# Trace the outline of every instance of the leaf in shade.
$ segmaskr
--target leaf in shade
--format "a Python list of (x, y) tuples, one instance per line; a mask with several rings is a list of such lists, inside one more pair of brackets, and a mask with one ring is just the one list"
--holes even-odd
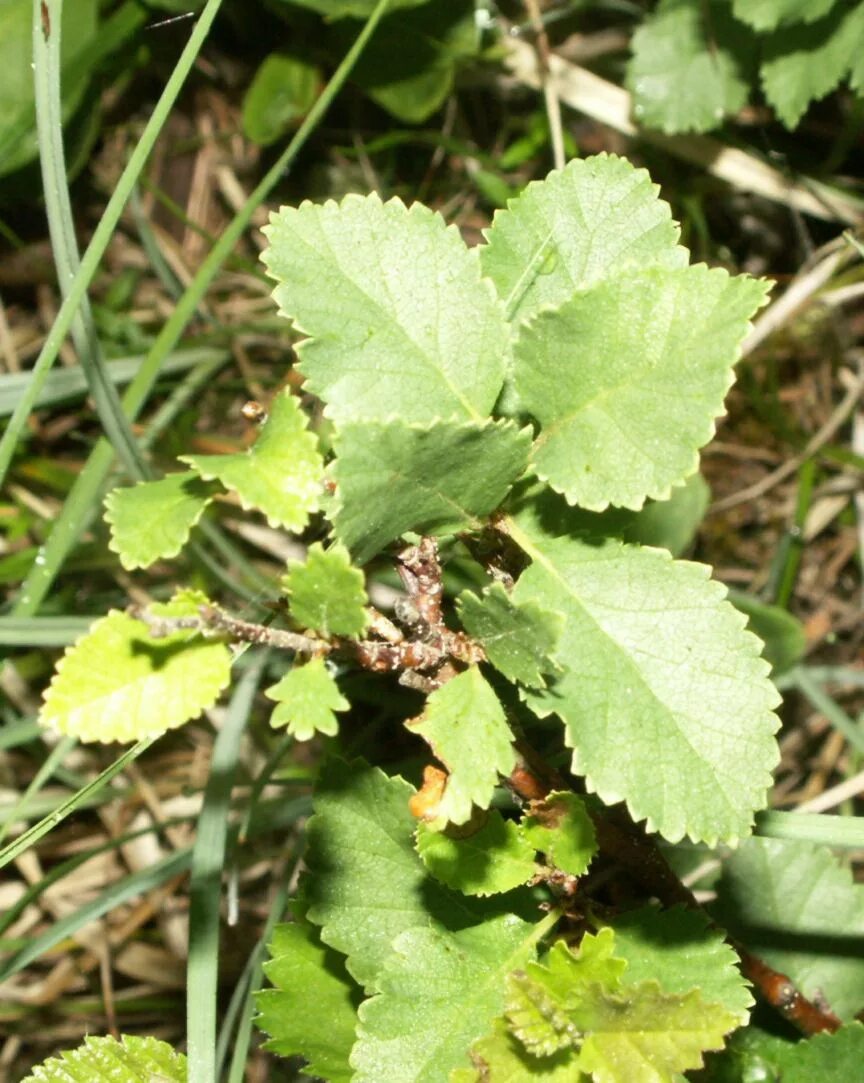
[(369, 619), (366, 607), (368, 600), (365, 589), (363, 573), (351, 564), (350, 557), (344, 546), (334, 545), (325, 551), (322, 545), (316, 542), (309, 549), (304, 562), (293, 562), (282, 580), (282, 588), (289, 598), (291, 615), (302, 627), (320, 632), (326, 639), (333, 635), (359, 637), (367, 627)]
[(157, 560), (176, 556), (187, 542), (192, 528), (199, 520), (217, 488), (214, 484), (203, 481), (194, 471), (169, 474), (161, 480), (140, 482), (131, 487), (115, 489), (108, 494), (105, 503), (105, 518), (111, 528), (110, 548), (120, 556), (121, 563), (128, 570), (147, 567)]
[(349, 710), (350, 704), (341, 694), (335, 681), (322, 658), (316, 657), (301, 665), (296, 665), (276, 684), (265, 690), (265, 695), (278, 703), (270, 718), (270, 725), (275, 728), (284, 726), (299, 741), (306, 741), (312, 738), (316, 732), (331, 736), (338, 732), (338, 722), (334, 712)]
[(515, 823), (505, 820), (497, 810), (488, 810), (481, 826), (469, 834), (435, 831), (421, 821), (417, 835), (417, 849), (422, 861), (433, 877), (464, 894), (483, 896), (505, 892), (529, 881), (536, 872), (535, 849)]
[(472, 666), (429, 695), (423, 715), (406, 725), (426, 740), (439, 760), (447, 766), (450, 774), (436, 813), (439, 820), (459, 824), (470, 820), (473, 805), (483, 809), (488, 807), (500, 776), (508, 776), (517, 762), (511, 733), (502, 706), (477, 666)]
[(296, 398), (287, 389), (274, 398), (269, 415), (253, 445), (245, 451), (218, 455), (188, 455), (179, 457), (205, 480), (217, 480), (228, 489), (236, 492), (244, 509), (261, 511), (271, 528), (282, 527), (293, 532), (303, 531), (308, 522), (309, 516), (318, 509), (321, 496), (324, 468), (315, 435), (307, 430), (308, 421)]
[(530, 445), (530, 429), (519, 430), (512, 422), (469, 423), (438, 420), (422, 427), (394, 419), (379, 423), (349, 423), (342, 426), (333, 441), (336, 459), (331, 469), (337, 488), (333, 517), (335, 535), (349, 548), (358, 564), (364, 564), (388, 543), (409, 530), (438, 535), (479, 528), (484, 518), (500, 505), (514, 480), (525, 469)]

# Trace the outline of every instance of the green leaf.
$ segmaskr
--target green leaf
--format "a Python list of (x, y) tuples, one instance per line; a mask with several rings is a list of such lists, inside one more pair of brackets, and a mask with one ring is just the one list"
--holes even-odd
[(429, 695), (422, 717), (405, 724), (425, 739), (439, 760), (446, 765), (450, 773), (438, 810), (438, 819), (457, 824), (470, 820), (473, 804), (482, 809), (489, 806), (499, 775), (509, 776), (517, 760), (512, 744), (513, 738), (500, 703), (477, 666), (472, 666)]
[(497, 810), (489, 810), (481, 827), (470, 834), (439, 832), (422, 823), (418, 826), (417, 849), (423, 863), (435, 879), (464, 894), (484, 896), (505, 892), (528, 882), (537, 870), (534, 847), (515, 823), (505, 820)]
[(738, 956), (725, 942), (722, 933), (709, 925), (709, 920), (703, 912), (676, 906), (667, 910), (648, 906), (615, 918), (615, 956), (628, 962), (622, 979), (625, 984), (635, 984), (656, 979), (665, 992), (679, 995), (698, 988), (705, 1002), (720, 1004), (735, 1015), (740, 1026), (747, 1022), (753, 999), (738, 969)]
[(824, 1032), (804, 1041), (793, 1044), (787, 1042), (777, 1058), (778, 1076), (784, 1083), (849, 1083), (860, 1075), (862, 1062), (864, 1058), (864, 1027), (859, 1023), (852, 1023), (833, 1033)]
[(834, 1033), (822, 1032), (807, 1040), (791, 1041), (782, 1039), (753, 1027), (735, 1032), (723, 1053), (710, 1058), (704, 1083), (813, 1083), (847, 1083), (858, 1078), (864, 1051), (864, 1026), (853, 1022)]
[(747, 616), (749, 629), (764, 642), (763, 655), (771, 665), (774, 674), (779, 674), (790, 668), (803, 657), (808, 645), (806, 631), (801, 621), (779, 606), (769, 605), (743, 592), (729, 591), (729, 599), (736, 608)]
[(348, 196), (340, 203), (282, 208), (265, 229), (271, 246), (261, 255), (271, 277), (279, 283), (273, 293), (282, 314), (309, 337), (297, 347), (307, 388), (328, 403), (326, 414), (341, 422), (356, 418), (384, 420), (396, 416), (406, 423), (428, 423), (440, 417), (480, 421), (488, 416), (501, 388), (508, 355), (508, 329), (492, 287), (481, 279), (477, 251), (467, 249), (455, 227), (446, 227), (441, 216), (416, 203), (409, 208), (396, 198), (383, 204), (378, 196)]
[(725, 587), (710, 580), (708, 567), (674, 560), (661, 550), (642, 549), (591, 536), (555, 537), (566, 532), (569, 518), (564, 503), (550, 494), (545, 498), (526, 498), (517, 516), (508, 520), (509, 533), (534, 561), (516, 584), (514, 601), (531, 601), (563, 612), (566, 625), (555, 656), (565, 672), (548, 690), (526, 692), (527, 703), (541, 718), (555, 711), (564, 721), (567, 743), (574, 749), (573, 768), (608, 805), (625, 799), (633, 816), (674, 842), (687, 834), (695, 841), (731, 840), (749, 833), (755, 810), (762, 807), (778, 753), (773, 734), (779, 724), (772, 710), (780, 699), (767, 677), (767, 665), (759, 656), (760, 642), (743, 628), (744, 618), (724, 599)]
[(757, 30), (772, 30), (784, 23), (800, 22), (811, 23), (821, 18), (833, 8), (837, 0), (733, 0), (733, 10), (735, 17), (748, 24)]
[(276, 141), (289, 129), (300, 122), (314, 103), (321, 85), (321, 74), (315, 66), (297, 57), (274, 52), (268, 55), (259, 67), (243, 99), (242, 124), (245, 135), (254, 142), (266, 146)]
[(808, 999), (823, 997), (840, 1018), (849, 1022), (864, 1005), (864, 953), (860, 950), (864, 931), (864, 886), (854, 883), (848, 866), (839, 862), (826, 848), (812, 844), (775, 839), (751, 838), (725, 861), (715, 909), (719, 920), (751, 950), (775, 969), (788, 975)]
[(300, 666), (295, 665), (278, 683), (265, 690), (265, 695), (278, 703), (271, 716), (270, 723), (273, 728), (287, 726), (288, 732), (299, 741), (306, 741), (312, 738), (316, 732), (331, 736), (338, 732), (338, 722), (334, 712), (349, 710), (350, 704), (339, 692), (337, 684), (322, 658), (316, 657)]
[(629, 985), (619, 983), (613, 966), (619, 961), (605, 955), (609, 939), (588, 966), (581, 956), (574, 956), (560, 940), (551, 948), (544, 964), (529, 963), (523, 974), (513, 974), (508, 980), (509, 991), (507, 1013), (515, 1034), (531, 1052), (544, 1056), (569, 1047), (579, 1051), (572, 1065), (590, 1075), (596, 1083), (671, 1083), (674, 1073), (701, 1066), (703, 1050), (722, 1048), (724, 1035), (736, 1025), (735, 1015), (720, 1005), (708, 1003), (698, 989), (682, 996), (668, 993), (655, 980)]
[(121, 1038), (89, 1036), (76, 1050), (66, 1051), (41, 1063), (22, 1083), (70, 1083), (74, 1080), (85, 1080), (89, 1083), (139, 1083), (144, 1080), (162, 1083), (186, 1083), (187, 1075), (186, 1058), (166, 1043), (153, 1037), (140, 1037), (122, 1034)]
[(574, 1046), (579, 1035), (575, 1033), (568, 1015), (568, 1006), (579, 1002), (581, 990), (591, 983), (599, 983), (611, 990), (617, 988), (626, 965), (622, 960), (613, 957), (615, 939), (613, 931), (607, 928), (594, 935), (586, 933), (576, 953), (572, 952), (563, 941), (557, 941), (547, 953), (542, 963), (533, 963), (523, 972), (509, 975), (506, 1015), (513, 1033), (533, 1056), (544, 1057)]
[(658, 198), (658, 187), (652, 183), (647, 172), (616, 156), (603, 154), (585, 159), (574, 159), (564, 168), (528, 185), (522, 194), (494, 215), (492, 227), (485, 233), (488, 243), (479, 250), (484, 274), (492, 280), (513, 321), (525, 322), (546, 306), (559, 307), (577, 291), (629, 270), (658, 265), (670, 268), (686, 267), (689, 254), (677, 244), (679, 232), (668, 204)]
[(121, 562), (127, 570), (146, 567), (159, 559), (175, 557), (187, 542), (192, 528), (197, 523), (213, 496), (215, 486), (201, 480), (193, 471), (170, 474), (158, 481), (140, 482), (131, 488), (118, 488), (109, 493), (105, 502), (105, 518), (111, 527), (110, 548), (119, 554)]
[(497, 582), (484, 590), (480, 598), (468, 591), (462, 593), (457, 601), (457, 610), (465, 630), (482, 645), (490, 663), (509, 679), (533, 687), (544, 687), (546, 683), (544, 673), (554, 672), (557, 667), (552, 657), (563, 627), (563, 617), (558, 613), (547, 610), (535, 604), (516, 605), (502, 585)]
[[(457, 65), (477, 52), (478, 36), (473, 0), (450, 0), (445, 4), (432, 0), (408, 10), (397, 11), (383, 20), (352, 71), (352, 80), (393, 116), (409, 124), (422, 123), (443, 104), (452, 90)], [(338, 25), (334, 34), (337, 47), (343, 52), (359, 33), (358, 24), (346, 22)]]
[(395, 940), (394, 951), (379, 980), (380, 993), (363, 1003), (359, 1012), (358, 1040), (350, 1061), (357, 1070), (353, 1083), (435, 1083), (446, 1078), (451, 1069), (468, 1066), (470, 1045), (487, 1032), (504, 1007), (504, 977), (509, 971), (524, 966), (534, 954), (538, 928), (511, 914), (491, 918), (481, 924), (455, 932), (418, 928), (409, 929)]
[(711, 438), (733, 376), (732, 368), (751, 316), (765, 300), (767, 283), (696, 265), (678, 270), (655, 268), (633, 272), (576, 294), (558, 309), (542, 312), (522, 330), (514, 350), (514, 378), (519, 401), (542, 425), (532, 456), (537, 474), (571, 502), (599, 511), (612, 504), (639, 510), (647, 497), (667, 499), (673, 487), (698, 469), (698, 449)]
[(360, 999), (359, 990), (346, 972), (343, 959), (334, 951), (321, 944), (316, 931), (304, 922), (277, 924), (270, 947), (270, 960), (262, 967), (274, 988), (261, 990), (255, 997), (258, 1013), (255, 1024), (270, 1036), (264, 1047), (284, 1057), (300, 1054), (309, 1062), (305, 1068), (307, 1074), (321, 1076), (332, 1083), (347, 1083), (353, 1075), (347, 1061), (355, 1040), (356, 1012)]
[(854, 0), (838, 3), (824, 19), (811, 24), (798, 24), (782, 28), (769, 38), (764, 46), (761, 76), (765, 96), (787, 128), (794, 128), (811, 102), (822, 98), (832, 91), (849, 72), (853, 64), (857, 67), (861, 62), (861, 44), (864, 39), (864, 6)]
[(282, 580), (282, 588), (289, 597), (292, 617), (305, 628), (320, 632), (324, 637), (337, 636), (359, 637), (368, 625), (369, 618), (365, 607), (368, 602), (362, 572), (351, 564), (350, 557), (344, 546), (334, 545), (325, 551), (320, 543), (314, 543), (308, 550), (305, 563), (293, 562)]
[(270, 526), (298, 532), (304, 529), (311, 514), (318, 509), (323, 478), (323, 461), (319, 452), (315, 435), (307, 430), (307, 419), (296, 400), (287, 389), (274, 398), (269, 416), (254, 444), (244, 452), (218, 455), (190, 455), (179, 457), (206, 480), (216, 479), (228, 489), (237, 492), (244, 510), (254, 509), (264, 514)]
[[(34, 83), (32, 64), (32, 0), (3, 0), (0, 4), (0, 65), (4, 74), (0, 86), (0, 177), (23, 167), (38, 156), (36, 129)], [(81, 101), (93, 73), (93, 64), (84, 63), (98, 33), (98, 0), (76, 0), (75, 4), (64, 7), (61, 27), (62, 99), (63, 121), (67, 120)]]
[(668, 500), (647, 502), (638, 513), (620, 511), (621, 520), (620, 527), (611, 530), (625, 541), (667, 549), (674, 556), (678, 556), (690, 546), (710, 502), (710, 488), (699, 473), (690, 476), (683, 485), (674, 487)]
[[(84, 741), (136, 741), (182, 725), (213, 705), (230, 680), (231, 655), (225, 643), (205, 640), (193, 631), (180, 631), (160, 639), (151, 638), (144, 623), (116, 610), (94, 623), (89, 632), (66, 651), (46, 692), (39, 723)], [(199, 606), (207, 602), (205, 595), (192, 591), (181, 591), (169, 602), (150, 605), (151, 615), (170, 617), (197, 616)]]
[[(413, 839), (416, 823), (407, 805), (415, 790), (401, 778), (390, 778), (359, 760), (349, 764), (334, 759), (324, 767), (317, 785), (314, 802), (315, 815), (309, 821), (306, 863), (311, 873), (305, 883), (308, 919), (322, 927), (321, 940), (349, 957), (346, 965), (350, 974), (367, 989), (373, 989), (395, 938), (409, 928), (431, 926), (442, 929), (476, 922), (480, 918), (473, 900), (452, 893), (429, 877), (414, 848)], [(387, 875), (374, 874), (384, 868)]]
[(479, 528), (484, 518), (500, 505), (516, 477), (525, 469), (530, 445), (530, 430), (520, 430), (511, 422), (468, 423), (437, 421), (425, 426), (411, 425), (399, 418), (379, 423), (346, 423), (336, 434), (333, 445), (337, 458), (331, 469), (336, 485), (336, 506), (332, 516), (336, 535), (351, 550), (358, 563), (364, 564), (385, 545), (409, 530), (438, 535)]
[(619, 993), (608, 993), (599, 985), (589, 986), (579, 1009), (572, 1013), (575, 1026), (590, 1033), (582, 1045), (577, 1065), (597, 1083), (619, 1083), (624, 1078), (630, 1083), (673, 1083), (676, 1073), (702, 1066), (704, 1051), (722, 1048), (725, 1035), (736, 1025), (735, 1016), (719, 1006), (706, 1003), (698, 989), (682, 996), (663, 993), (656, 982), (644, 982), (634, 986), (624, 986)]
[(746, 104), (755, 67), (756, 38), (747, 28), (731, 16), (727, 0), (713, 0), (695, 4), (690, 0), (661, 0), (654, 13), (645, 19), (632, 38), (633, 55), (628, 68), (627, 83), (633, 94), (635, 117), (642, 123), (670, 134), (690, 131), (703, 132), (719, 126), (726, 115), (736, 113)]
[(523, 830), (528, 841), (538, 850), (544, 853), (549, 864), (572, 876), (580, 876), (586, 872), (597, 850), (597, 841), (593, 823), (583, 801), (575, 794), (568, 792), (551, 792), (545, 800), (533, 803), (531, 814), (524, 817)]
[(589, 1077), (584, 1075), (576, 1068), (571, 1050), (565, 1049), (548, 1056), (535, 1056), (528, 1052), (508, 1028), (505, 1020), (497, 1019), (491, 1035), (475, 1043), (470, 1053), (476, 1066), (475, 1070), (466, 1070), (462, 1076), (451, 1074), (450, 1083), (485, 1083), (490, 1080), (496, 1083), (526, 1083), (529, 1079), (533, 1083), (590, 1083)]

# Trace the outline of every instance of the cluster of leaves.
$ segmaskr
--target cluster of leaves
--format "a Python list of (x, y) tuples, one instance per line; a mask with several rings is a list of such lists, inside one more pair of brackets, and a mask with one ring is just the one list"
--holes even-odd
[[(394, 671), (428, 694), (419, 716), (400, 719), (432, 758), (420, 790), (363, 762), (330, 761), (316, 788), (305, 883), (292, 923), (277, 928), (259, 1020), (275, 1053), (306, 1055), (314, 1072), (332, 1080), (586, 1079), (602, 1083), (675, 1081), (747, 1020), (750, 996), (721, 933), (696, 911), (609, 907), (578, 887), (599, 856), (597, 825), (617, 801), (668, 842), (731, 843), (748, 836), (777, 758), (775, 693), (756, 638), (705, 568), (638, 541), (657, 532), (656, 510), (677, 505), (722, 407), (740, 341), (767, 291), (764, 283), (689, 264), (670, 213), (646, 173), (605, 154), (551, 174), (501, 211), (476, 250), (426, 207), (370, 197), (281, 209), (268, 226), (267, 266), (280, 310), (304, 338), (296, 348), (306, 389), (325, 403), (325, 424), (317, 432), (289, 389), (276, 393), (254, 445), (231, 454), (183, 456), (186, 470), (109, 495), (112, 545), (129, 570), (178, 554), (210, 503), (232, 500), (289, 532), (332, 536), (287, 568), (278, 585), (283, 627), (247, 626), (188, 590), (138, 618), (111, 612), (66, 654), (46, 695), (43, 723), (86, 740), (126, 740), (178, 726), (212, 704), (230, 678), (229, 638), (292, 650), (295, 663), (271, 689), (272, 721), (303, 741), (318, 733), (335, 739), (350, 699), (339, 675), (350, 667)], [(729, 927), (769, 926), (778, 880), (791, 876), (773, 921), (786, 932), (811, 919), (808, 900), (794, 912), (794, 884), (811, 884), (817, 856), (795, 846), (762, 875), (766, 895), (740, 894), (752, 861), (774, 859), (752, 839), (728, 862), (719, 906)], [(590, 797), (552, 786), (506, 816), (496, 805), (523, 766), (516, 742), (555, 731)], [(836, 971), (779, 948), (778, 962), (811, 992), (817, 984), (844, 1020), (852, 1018), (863, 982), (858, 960)], [(395, 561), (407, 594), (390, 619), (370, 606), (365, 580), (388, 559)], [(826, 860), (823, 891), (857, 923), (864, 909), (846, 871)], [(469, 569), (476, 588), (445, 595), (438, 548), (448, 562)], [(834, 1038), (844, 1052), (861, 1037), (853, 1026)]]
[(734, 115), (746, 104), (757, 79), (769, 104), (786, 127), (795, 128), (811, 102), (822, 99), (846, 80), (855, 93), (864, 94), (864, 8), (854, 0), (733, 0), (730, 8), (729, 0), (662, 0), (634, 34), (627, 81), (634, 97), (634, 114), (643, 124), (668, 132), (705, 131), (719, 126), (725, 116)]

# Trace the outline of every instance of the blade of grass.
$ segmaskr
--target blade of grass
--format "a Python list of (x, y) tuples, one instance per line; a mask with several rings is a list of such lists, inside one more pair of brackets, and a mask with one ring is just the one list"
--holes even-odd
[[(40, 408), (84, 397), (88, 391), (87, 381), (80, 366), (72, 366), (50, 371), (34, 407)], [(195, 347), (176, 351), (165, 360), (159, 375), (165, 375), (207, 368), (208, 373), (214, 371), (231, 358), (227, 351), (209, 347)], [(13, 412), (31, 377), (30, 372), (12, 372), (0, 374), (0, 418), (7, 417)], [(112, 359), (107, 368), (110, 379), (117, 384), (125, 384), (130, 382), (141, 365), (142, 355)], [(148, 438), (152, 439), (148, 428)]]
[(254, 996), (263, 983), (263, 962), (276, 924), (281, 920), (287, 904), (288, 886), (292, 877), (285, 875), (273, 900), (265, 928), (249, 959), (230, 1003), (217, 1048), (217, 1071), (221, 1077), (228, 1048), (228, 1041), (232, 1027), (234, 1014), (239, 1017), (227, 1079), (227, 1083), (244, 1083), (255, 1010)]
[(0, 645), (16, 647), (61, 647), (69, 645), (86, 632), (96, 617), (31, 617), (18, 619), (13, 617), (0, 617)]
[(0, 851), (0, 869), (36, 843), (40, 839), (81, 806), (83, 801), (96, 795), (120, 772), (151, 746), (157, 737), (148, 737), (127, 750), (93, 780), (70, 797), (48, 815)]
[(219, 953), (219, 920), (222, 872), (225, 858), (231, 795), (241, 741), (260, 679), (266, 655), (262, 652), (236, 685), (221, 729), (214, 744), (209, 777), (199, 818), (192, 862), (189, 915), (189, 953), (187, 975), (187, 1034), (189, 1083), (212, 1083), (215, 1079), (215, 1054), (217, 1023), (217, 996)]
[[(379, 0), (359, 35), (285, 150), (274, 163), (216, 242), (158, 336), (123, 400), (123, 407), (130, 419), (134, 419), (149, 394), (164, 357), (173, 350), (213, 278), (248, 225), (255, 211), (285, 174), (337, 95), (389, 5), (389, 0)], [(102, 487), (113, 460), (113, 453), (106, 440), (99, 440), (65, 502), (59, 517), (41, 553), (43, 559), (27, 576), (13, 610), (14, 616), (31, 616), (37, 611), (73, 545), (98, 506)], [(44, 354), (67, 305), (65, 301), (43, 348)], [(0, 484), (8, 464), (3, 457), (3, 441), (0, 441)], [(210, 0), (199, 20), (199, 26), (212, 6), (218, 7), (218, 0)], [(87, 263), (87, 256), (96, 239), (96, 234), (82, 261), (82, 273)], [(17, 425), (20, 432), (29, 411), (29, 405)], [(62, 334), (55, 343), (54, 357), (62, 339)], [(70, 288), (70, 299), (76, 295)]]
[(144, 894), (178, 874), (184, 872), (189, 868), (192, 858), (192, 847), (186, 847), (168, 855), (148, 868), (139, 871), (113, 884), (92, 901), (55, 922), (46, 932), (35, 938), (26, 946), (0, 966), (0, 983), (6, 980), (66, 938), (74, 935), (83, 925), (100, 917), (138, 895)]
[(29, 804), (55, 772), (56, 768), (77, 743), (76, 739), (72, 737), (64, 737), (50, 752), (35, 774), (29, 785), (12, 808), (6, 821), (0, 825), (0, 843), (1, 845), (13, 824), (23, 819)]
[[(63, 0), (33, 0), (32, 40), (34, 80), (39, 156), (49, 233), (61, 294), (66, 296), (71, 282), (81, 267), (69, 194), (63, 139), (63, 126), (60, 81), (60, 59)], [(93, 399), (102, 428), (130, 475), (137, 478), (148, 477), (150, 472), (138, 448), (136, 439), (122, 410), (119, 396), (107, 373), (88, 298), (85, 292), (81, 299), (71, 327), (72, 338)], [(46, 34), (42, 14), (43, 6), (47, 7), (50, 31)]]
[(859, 753), (864, 753), (864, 731), (816, 682), (804, 667), (795, 667), (791, 672), (794, 684), (816, 710), (820, 711)]
[(755, 832), (758, 836), (807, 841), (837, 848), (864, 849), (864, 818), (812, 813), (770, 811), (757, 814)]
[(190, 822), (192, 815), (173, 817), (111, 838), (99, 845), (77, 854), (63, 862), (50, 868), (21, 895), (0, 917), (0, 937), (29, 906), (36, 902), (49, 887), (75, 872), (82, 865), (96, 856), (116, 849), (139, 837), (159, 831), (164, 828)]
[(33, 368), (32, 378), (20, 400), (0, 441), (0, 485), (5, 478), (15, 450), (45, 379), (73, 322), (76, 313), (110, 241), (133, 186), (143, 168), (215, 18), (223, 0), (207, 0), (185, 46), (162, 92), (97, 225), (93, 235)]

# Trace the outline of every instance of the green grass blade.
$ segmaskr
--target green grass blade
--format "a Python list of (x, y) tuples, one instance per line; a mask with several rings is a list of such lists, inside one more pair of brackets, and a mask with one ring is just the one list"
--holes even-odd
[(864, 731), (817, 683), (804, 667), (795, 667), (791, 672), (794, 684), (816, 710), (820, 711), (859, 753), (864, 753)]
[(34, 939), (10, 959), (0, 966), (0, 984), (28, 965), (89, 922), (97, 919), (112, 909), (141, 894), (148, 892), (189, 867), (192, 857), (192, 846), (172, 853), (148, 868), (136, 872), (114, 884), (89, 903), (54, 923), (47, 931)]
[(86, 632), (96, 617), (63, 617), (30, 617), (26, 618), (0, 617), (0, 646), (15, 647), (61, 647), (69, 645)]
[(198, 54), (223, 0), (207, 0), (186, 45), (161, 94), (102, 215), (38, 357), (32, 372), (32, 379), (16, 408), (0, 442), (0, 485), (5, 478), (16, 447), (48, 372), (55, 360), (116, 227), (130, 193), (148, 158)]
[(0, 916), (0, 937), (18, 918), (28, 907), (34, 903), (54, 884), (72, 874), (82, 865), (98, 855), (115, 850), (139, 837), (161, 831), (165, 828), (185, 823), (192, 819), (192, 815), (173, 817), (109, 838), (106, 842), (80, 853), (48, 869), (40, 879), (31, 884), (27, 890)]
[(53, 775), (58, 765), (62, 763), (66, 756), (78, 743), (75, 737), (64, 737), (50, 752), (35, 774), (29, 785), (12, 808), (6, 821), (0, 825), (0, 843), (1, 845), (12, 825), (23, 818), (32, 799), (39, 793), (43, 786)]
[(152, 745), (157, 737), (149, 737), (137, 743), (125, 752), (94, 779), (70, 797), (48, 815), (0, 851), (0, 869), (28, 849), (83, 804), (83, 800), (91, 798), (107, 785), (114, 777)]
[(824, 814), (770, 811), (757, 814), (756, 823), (756, 832), (759, 836), (805, 841), (837, 848), (864, 849), (864, 818)]
[[(390, 0), (379, 0), (375, 8), (352, 46), (286, 149), (263, 178), (207, 256), (171, 316), (167, 321), (123, 399), (124, 409), (131, 420), (135, 417), (149, 394), (165, 355), (172, 351), (210, 283), (249, 223), (255, 211), (285, 174), (338, 93), (388, 7)], [(41, 554), (43, 560), (34, 566), (25, 580), (13, 611), (14, 616), (31, 616), (37, 611), (72, 547), (98, 507), (105, 480), (114, 457), (108, 441), (99, 440), (71, 491)], [(3, 441), (0, 441), (0, 483), (9, 464), (3, 460)], [(46, 351), (66, 306), (65, 302), (42, 351)], [(218, 0), (210, 0), (199, 20), (199, 27), (212, 6), (218, 6)], [(87, 256), (99, 233), (98, 229), (82, 262), (82, 272), (87, 264)], [(20, 431), (30, 407), (17, 425)], [(57, 340), (54, 356), (62, 340), (62, 336)]]
[(187, 976), (187, 1034), (189, 1083), (212, 1083), (215, 1079), (215, 1061), (219, 948), (219, 920), (222, 871), (225, 857), (231, 794), (241, 741), (261, 675), (265, 656), (260, 654), (255, 664), (244, 673), (232, 696), (224, 722), (214, 744), (210, 772), (199, 819), (192, 863), (189, 920), (189, 954)]
[[(45, 203), (52, 248), (61, 294), (68, 294), (68, 285), (81, 268), (69, 193), (64, 149), (60, 79), (60, 55), (63, 0), (33, 0), (33, 53), (37, 132)], [(129, 473), (136, 478), (145, 478), (149, 472), (138, 448), (136, 440), (122, 410), (119, 396), (107, 373), (88, 298), (85, 292), (71, 326), (72, 336), (103, 430)], [(51, 31), (46, 37), (43, 29), (41, 11), (43, 3), (48, 7)]]
[[(290, 877), (286, 876), (281, 883), (270, 910), (265, 928), (248, 961), (236, 990), (236, 1008), (234, 996), (228, 1010), (234, 1008), (239, 1019), (226, 1083), (243, 1083), (245, 1074), (255, 1012), (254, 994), (261, 988), (263, 981), (263, 964), (275, 925), (282, 919), (287, 902)], [(227, 1040), (223, 1042), (223, 1038), (230, 1034), (228, 1012), (217, 1050), (217, 1065), (221, 1075), (221, 1066), (227, 1053)]]

